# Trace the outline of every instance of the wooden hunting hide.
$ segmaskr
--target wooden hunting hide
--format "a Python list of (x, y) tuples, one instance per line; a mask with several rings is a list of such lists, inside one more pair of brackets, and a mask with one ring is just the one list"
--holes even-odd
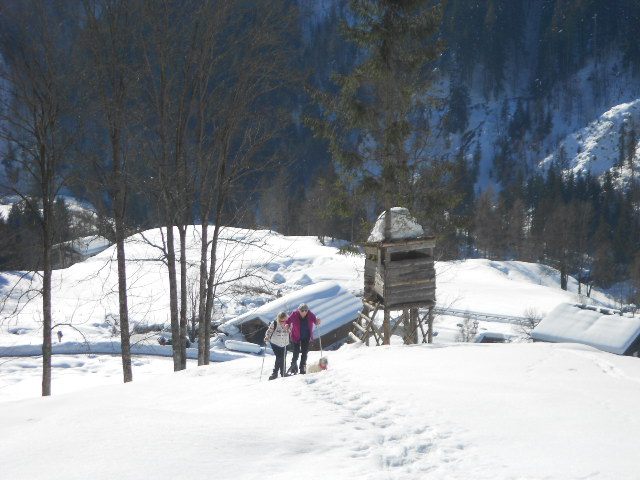
[[(431, 343), (433, 336), (433, 308), (435, 304), (435, 272), (434, 255), (435, 241), (434, 237), (422, 238), (409, 239), (386, 242), (364, 244), (365, 253), (364, 292), (364, 307), (357, 320), (353, 322), (354, 329), (349, 336), (353, 341), (362, 341), (368, 345), (371, 338), (375, 340), (377, 345), (390, 343), (390, 336), (401, 326), (403, 331), (402, 335), (405, 343), (410, 344), (418, 343), (418, 329), (422, 334), (422, 342)], [(385, 312), (381, 330), (376, 326), (374, 318), (379, 310)], [(392, 321), (391, 310), (403, 310), (402, 315)], [(425, 308), (426, 312), (421, 315), (419, 310)], [(423, 331), (426, 323), (427, 332)]]
[(373, 302), (382, 301), (386, 308), (412, 308), (433, 306), (435, 302), (435, 269), (433, 252), (435, 245), (435, 238), (424, 238), (384, 243), (364, 244), (366, 256), (364, 278), (364, 289), (365, 299)]

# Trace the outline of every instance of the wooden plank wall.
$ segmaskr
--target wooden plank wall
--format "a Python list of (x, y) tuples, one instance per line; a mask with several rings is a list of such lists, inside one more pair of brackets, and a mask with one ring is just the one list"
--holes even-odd
[(365, 265), (365, 298), (373, 299), (377, 296), (381, 298), (387, 307), (402, 305), (433, 305), (435, 301), (435, 270), (433, 254), (434, 240), (417, 241), (383, 244), (365, 247), (366, 256)]

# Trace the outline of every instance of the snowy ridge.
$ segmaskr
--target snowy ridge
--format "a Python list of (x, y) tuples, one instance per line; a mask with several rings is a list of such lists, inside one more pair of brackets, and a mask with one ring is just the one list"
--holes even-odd
[[(568, 169), (576, 174), (584, 174), (588, 172), (595, 176), (600, 176), (606, 172), (614, 169), (614, 165), (618, 162), (621, 131), (624, 124), (627, 134), (632, 127), (637, 129), (640, 124), (640, 98), (631, 102), (615, 106), (585, 127), (567, 136), (556, 151), (541, 162), (540, 166), (546, 168), (561, 155), (560, 150), (563, 149), (568, 161)], [(623, 178), (631, 177), (631, 172), (627, 164), (620, 169)], [(634, 153), (634, 162), (637, 166), (639, 154), (637, 147)]]

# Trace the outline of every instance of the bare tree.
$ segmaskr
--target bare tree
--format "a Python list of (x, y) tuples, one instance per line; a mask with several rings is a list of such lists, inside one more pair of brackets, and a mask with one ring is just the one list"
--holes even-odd
[[(272, 168), (278, 157), (267, 153), (268, 146), (282, 135), (284, 127), (290, 124), (291, 115), (281, 110), (274, 101), (285, 85), (295, 80), (293, 63), (294, 56), (288, 46), (287, 37), (295, 26), (293, 22), (295, 11), (290, 3), (279, 0), (269, 0), (250, 5), (241, 1), (225, 2), (226, 14), (223, 18), (216, 17), (218, 22), (212, 51), (205, 52), (202, 71), (198, 73), (195, 147), (197, 174), (195, 186), (197, 205), (202, 225), (200, 272), (201, 289), (200, 296), (199, 365), (209, 364), (210, 334), (210, 320), (214, 304), (217, 266), (219, 261), (217, 247), (223, 222), (231, 217), (244, 214), (251, 198), (256, 173)], [(213, 231), (209, 239), (208, 221), (213, 222)]]
[(534, 307), (529, 307), (524, 311), (523, 315), (523, 319), (518, 323), (514, 324), (513, 329), (518, 333), (524, 336), (531, 341), (532, 335), (532, 331), (540, 322), (544, 317), (546, 315)]
[(458, 332), (457, 339), (460, 342), (473, 342), (477, 334), (478, 326), (478, 321), (473, 319), (470, 312), (465, 312), (462, 323), (457, 324), (458, 328)]
[(6, 63), (1, 73), (5, 90), (0, 96), (3, 101), (0, 111), (5, 125), (0, 134), (11, 147), (12, 154), (8, 159), (15, 167), (18, 177), (15, 183), (4, 186), (6, 190), (18, 195), (39, 223), (41, 232), (42, 275), (43, 357), (42, 396), (51, 395), (52, 263), (51, 253), (55, 235), (55, 200), (65, 182), (67, 156), (76, 139), (77, 131), (72, 124), (72, 79), (67, 73), (68, 52), (60, 38), (68, 38), (72, 31), (66, 18), (65, 2), (37, 0), (26, 0), (18, 6), (10, 1), (0, 5), (0, 39)]
[(188, 324), (188, 335), (191, 342), (195, 341), (197, 337), (199, 319), (198, 316), (199, 294), (199, 277), (196, 275), (190, 274), (187, 281), (188, 295), (188, 312), (187, 316)]
[[(198, 221), (202, 224), (198, 316), (202, 327), (199, 336), (199, 364), (208, 363), (209, 324), (215, 293), (218, 238), (223, 220), (243, 214), (252, 194), (250, 177), (260, 170), (268, 167), (274, 157), (265, 153), (267, 147), (282, 132), (282, 125), (290, 122), (290, 115), (282, 115), (272, 102), (293, 70), (286, 65), (293, 60), (286, 48), (285, 36), (290, 32), (293, 9), (288, 1), (271, 0), (252, 5), (240, 0), (221, 2), (211, 0), (171, 1), (140, 1), (143, 27), (137, 30), (136, 39), (142, 61), (139, 80), (144, 92), (139, 103), (146, 127), (142, 148), (150, 171), (150, 192), (157, 200), (159, 219), (165, 227), (164, 255), (169, 274), (171, 319), (174, 350), (174, 370), (187, 367), (184, 346), (187, 330), (188, 300), (186, 245), (187, 226)], [(214, 223), (212, 235), (209, 229), (209, 221)]]
[(135, 28), (131, 2), (127, 0), (82, 0), (84, 19), (86, 23), (83, 39), (87, 54), (86, 69), (83, 76), (87, 79), (88, 95), (87, 102), (94, 105), (96, 128), (106, 131), (106, 155), (101, 151), (94, 154), (92, 167), (99, 179), (95, 189), (98, 198), (104, 195), (108, 197), (109, 210), (113, 218), (113, 239), (116, 245), (118, 272), (119, 317), (121, 337), (121, 346), (124, 382), (130, 382), (133, 378), (131, 360), (129, 318), (127, 290), (125, 239), (128, 235), (127, 222), (127, 202), (131, 181), (129, 177), (130, 159), (129, 143), (130, 129), (128, 118), (131, 114), (128, 105), (130, 101), (135, 69), (131, 57), (131, 31)]
[[(140, 46), (143, 63), (141, 82), (146, 93), (143, 97), (142, 106), (146, 124), (151, 137), (145, 147), (154, 178), (153, 191), (159, 203), (159, 215), (165, 228), (164, 253), (168, 271), (170, 294), (170, 309), (174, 370), (186, 369), (186, 349), (188, 299), (186, 249), (186, 228), (191, 222), (192, 170), (188, 160), (189, 124), (192, 120), (196, 79), (201, 60), (200, 52), (210, 30), (218, 30), (211, 22), (211, 1), (154, 1), (148, 0), (141, 2), (143, 23), (136, 33), (137, 41)], [(179, 233), (176, 240), (174, 229)]]

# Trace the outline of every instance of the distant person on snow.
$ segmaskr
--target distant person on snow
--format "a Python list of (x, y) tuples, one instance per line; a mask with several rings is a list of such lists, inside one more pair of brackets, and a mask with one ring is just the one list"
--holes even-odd
[(288, 376), (285, 371), (286, 363), (286, 348), (290, 342), (289, 333), (289, 326), (285, 324), (287, 317), (286, 312), (281, 311), (270, 325), (265, 334), (264, 342), (270, 342), (273, 351), (276, 358), (273, 372), (269, 379), (270, 380), (276, 379), (279, 372), (282, 377)]
[[(302, 303), (289, 317), (285, 323), (290, 326), (291, 341), (293, 342), (293, 357), (289, 372), (296, 375), (298, 371), (302, 374), (306, 374), (306, 364), (309, 345), (314, 339), (313, 329), (314, 325), (320, 325), (320, 319), (315, 316), (309, 309), (306, 303)], [(300, 366), (299, 371), (297, 362), (300, 355)]]

